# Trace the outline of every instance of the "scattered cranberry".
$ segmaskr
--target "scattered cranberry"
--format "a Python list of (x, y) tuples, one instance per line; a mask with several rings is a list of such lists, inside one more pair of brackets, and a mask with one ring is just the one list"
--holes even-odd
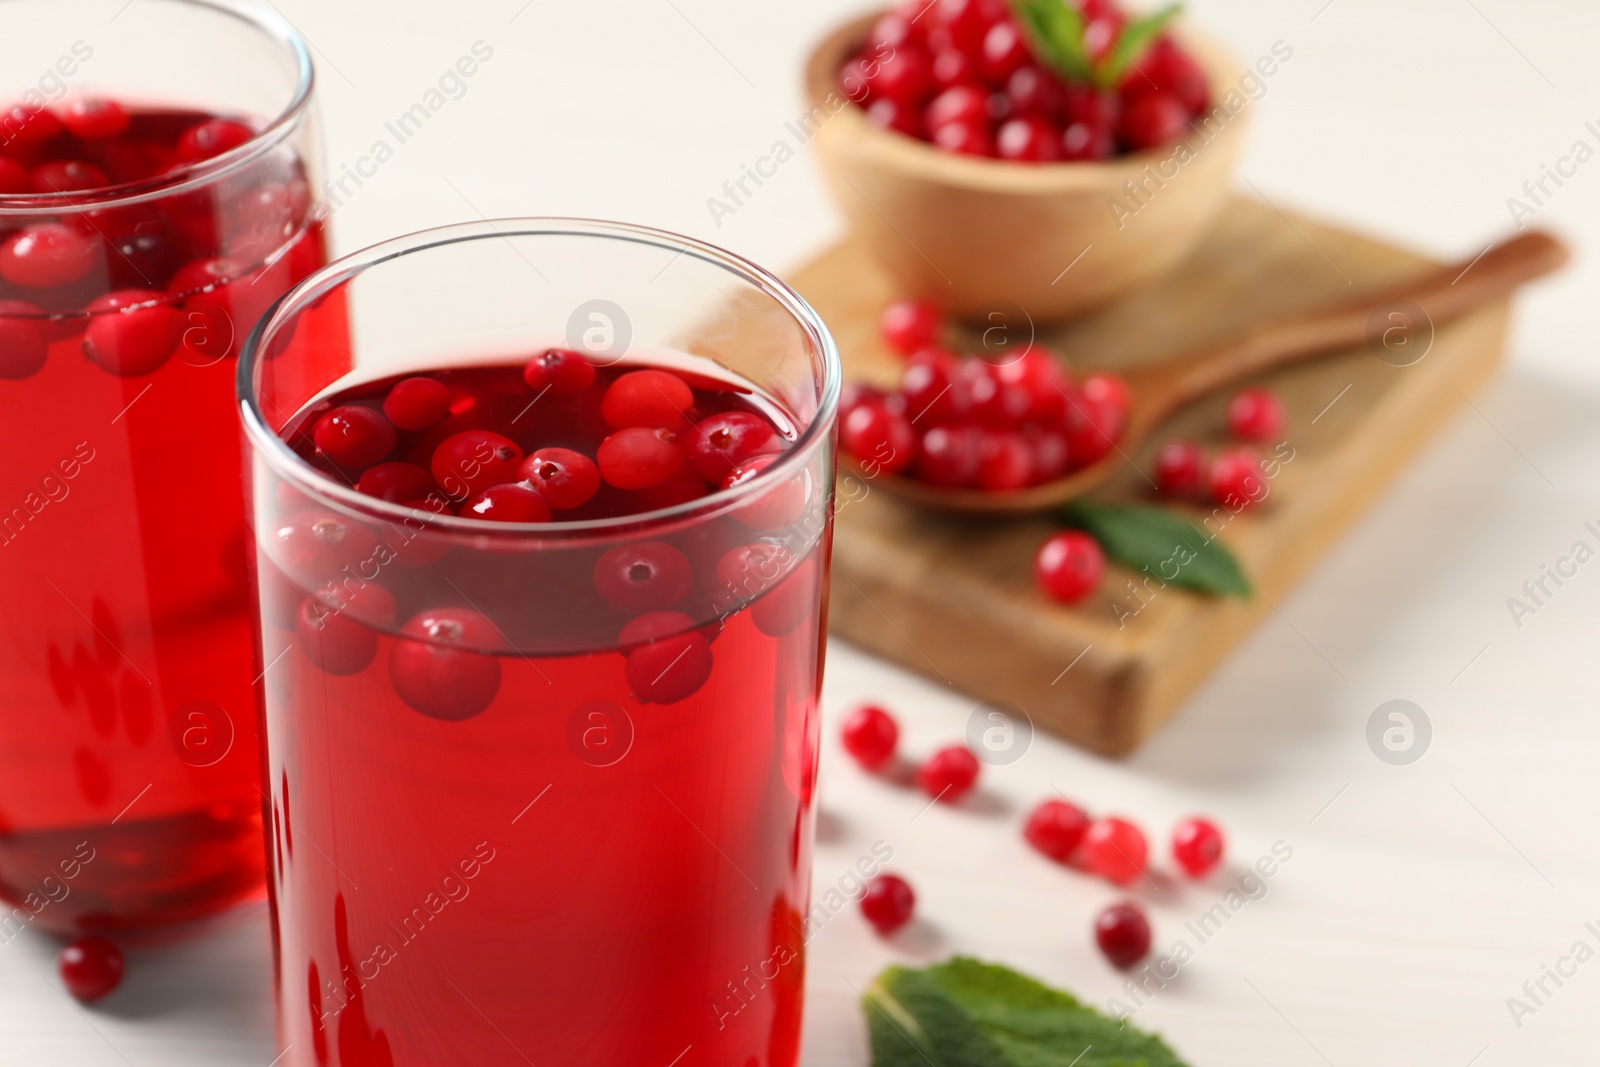
[(596, 459), (600, 475), (605, 482), (620, 489), (633, 490), (647, 489), (664, 483), (681, 469), (684, 463), (683, 450), (679, 447), (677, 434), (670, 430), (639, 426), (619, 430), (604, 439), (597, 450)]
[(91, 319), (84, 333), (83, 350), (88, 358), (110, 373), (125, 377), (139, 376), (153, 372), (166, 362), (179, 344), (183, 325), (181, 314), (169, 303), (165, 292), (150, 290), (119, 290), (99, 297), (86, 306)]
[(1085, 532), (1073, 530), (1057, 534), (1045, 542), (1036, 553), (1034, 568), (1036, 580), (1043, 591), (1055, 600), (1069, 604), (1080, 602), (1098, 587), (1103, 577), (1106, 565), (1104, 553), (1097, 541)]
[(504, 483), (479, 490), (464, 503), (460, 513), (462, 518), (475, 518), (487, 521), (518, 523), (547, 523), (551, 516), (550, 506), (535, 489), (518, 483)]
[(125, 131), (129, 124), (129, 116), (125, 108), (117, 102), (101, 98), (82, 98), (71, 102), (64, 108), (61, 120), (69, 132), (76, 137), (87, 139), (97, 139), (117, 136)]
[(59, 972), (68, 991), (80, 1001), (91, 1002), (103, 998), (118, 987), (125, 972), (125, 959), (116, 945), (102, 937), (91, 937), (73, 943), (62, 949), (59, 958)]
[(525, 459), (521, 468), (521, 476), (541, 494), (553, 510), (569, 510), (580, 506), (590, 500), (602, 485), (600, 471), (593, 459), (583, 454), (566, 448), (550, 447), (537, 450)]
[(177, 142), (177, 160), (182, 163), (194, 163), (215, 157), (247, 143), (255, 136), (255, 131), (242, 123), (224, 119), (209, 119), (185, 130)]
[(944, 325), (942, 311), (930, 301), (905, 299), (892, 302), (881, 313), (879, 326), (884, 342), (894, 351), (907, 356), (938, 341)]
[(390, 679), (402, 701), (420, 713), (436, 719), (458, 722), (481, 713), (493, 702), (501, 683), (501, 664), (491, 652), (504, 646), (503, 639), (491, 622), (478, 613), (463, 608), (444, 608), (417, 614), (401, 630), (407, 639), (396, 642), (389, 655)]
[(1207, 471), (1207, 483), (1212, 497), (1216, 503), (1237, 509), (1243, 509), (1259, 502), (1267, 496), (1268, 489), (1258, 453), (1251, 447), (1240, 447), (1223, 451), (1213, 458)]
[(1286, 421), (1284, 406), (1276, 394), (1264, 388), (1255, 387), (1241, 390), (1232, 397), (1227, 407), (1227, 421), (1230, 432), (1242, 441), (1264, 442), (1276, 439), (1281, 435)]
[(915, 905), (915, 895), (909, 884), (900, 877), (890, 874), (885, 874), (871, 879), (858, 903), (863, 915), (881, 935), (888, 935), (906, 924), (912, 917)]
[(27, 378), (40, 370), (46, 362), (49, 342), (45, 332), (45, 319), (43, 310), (32, 304), (16, 300), (0, 300), (0, 378), (13, 380)]
[(676, 430), (688, 423), (694, 400), (692, 391), (684, 380), (671, 372), (656, 370), (639, 370), (624, 374), (611, 383), (602, 399), (601, 414), (607, 424), (615, 429), (643, 428)]
[(382, 413), (369, 407), (351, 405), (333, 408), (318, 419), (313, 429), (313, 439), (318, 451), (339, 466), (362, 468), (378, 462), (388, 456), (397, 442), (396, 429)]
[(1119, 885), (1131, 883), (1144, 873), (1148, 856), (1148, 846), (1143, 832), (1130, 822), (1116, 817), (1107, 817), (1094, 820), (1087, 829), (1081, 845), (1084, 864), (1091, 871)]
[(657, 610), (672, 607), (687, 597), (693, 586), (694, 574), (688, 559), (681, 551), (662, 541), (643, 541), (613, 547), (602, 554), (595, 565), (594, 576), (595, 588), (603, 600), (617, 608), (637, 612)]
[(1095, 936), (1098, 947), (1112, 965), (1120, 969), (1129, 968), (1147, 955), (1151, 946), (1152, 934), (1148, 920), (1141, 910), (1131, 903), (1119, 903), (1110, 906), (1100, 913), (1095, 922)]
[(444, 420), (449, 415), (450, 395), (448, 387), (434, 378), (426, 377), (410, 377), (397, 382), (390, 390), (382, 405), (384, 414), (397, 429), (415, 432), (425, 430)]
[(572, 396), (585, 392), (593, 385), (596, 375), (595, 367), (579, 353), (567, 349), (551, 348), (532, 358), (524, 367), (524, 380), (529, 387), (540, 393), (547, 391), (553, 397)]
[(862, 705), (848, 716), (841, 729), (841, 739), (846, 751), (864, 767), (873, 770), (880, 768), (894, 755), (898, 741), (899, 731), (895, 720), (883, 708), (873, 705)]
[(1155, 457), (1155, 481), (1159, 492), (1169, 497), (1180, 498), (1192, 495), (1199, 487), (1203, 462), (1203, 457), (1199, 446), (1192, 441), (1184, 439), (1173, 439), (1163, 444), (1158, 450)]
[(430, 470), (438, 486), (454, 500), (459, 501), (488, 486), (516, 481), (523, 456), (520, 448), (508, 438), (490, 431), (468, 430), (448, 437), (439, 444), (431, 456)]
[(1041, 853), (1060, 863), (1069, 863), (1091, 824), (1089, 817), (1075, 805), (1061, 799), (1050, 799), (1043, 802), (1031, 813), (1024, 827), (1024, 838)]
[(60, 223), (44, 223), (29, 226), (10, 236), (0, 248), (0, 275), (14, 284), (28, 288), (50, 288), (65, 285), (83, 278), (94, 268), (100, 257), (100, 240)]
[(43, 194), (77, 192), (103, 188), (112, 183), (105, 172), (92, 164), (77, 160), (47, 162), (35, 167), (29, 177), (34, 192)]
[(366, 669), (376, 657), (379, 643), (374, 625), (391, 626), (397, 621), (395, 597), (380, 585), (369, 582), (352, 591), (348, 586), (335, 584), (303, 600), (296, 618), (296, 631), (300, 646), (309, 661), (327, 674), (339, 676), (353, 675)]
[(981, 766), (975, 755), (964, 744), (943, 748), (923, 763), (916, 773), (917, 784), (932, 797), (947, 804), (955, 802), (973, 788)]
[(1224, 852), (1224, 837), (1215, 824), (1203, 818), (1191, 817), (1180, 822), (1174, 830), (1172, 841), (1173, 858), (1189, 877), (1196, 879), (1205, 877), (1220, 863)]

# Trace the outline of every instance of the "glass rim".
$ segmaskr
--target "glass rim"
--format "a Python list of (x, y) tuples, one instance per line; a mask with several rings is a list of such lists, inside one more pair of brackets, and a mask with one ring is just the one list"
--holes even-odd
[[(316, 271), (277, 299), (252, 328), (239, 355), (235, 391), (245, 435), (255, 453), (264, 457), (278, 475), (356, 514), (392, 522), (422, 523), (427, 530), (493, 538), (544, 541), (577, 539), (596, 534), (613, 534), (714, 517), (805, 469), (818, 442), (830, 431), (842, 392), (842, 366), (836, 343), (819, 315), (802, 296), (775, 274), (745, 258), (704, 241), (652, 227), (583, 217), (533, 216), (472, 221), (425, 229), (380, 242), (341, 258)], [(506, 523), (431, 512), (379, 499), (337, 482), (308, 464), (267, 424), (253, 381), (265, 347), (287, 321), (338, 287), (374, 267), (405, 256), (478, 240), (542, 236), (602, 238), (649, 245), (698, 259), (736, 275), (778, 302), (807, 336), (820, 363), (818, 404), (815, 412), (779, 461), (732, 489), (717, 489), (704, 497), (651, 511), (600, 519), (530, 523)]]
[[(201, 189), (257, 160), (285, 141), (301, 124), (310, 106), (316, 75), (307, 43), (293, 25), (274, 8), (249, 0), (159, 0), (164, 3), (219, 12), (246, 23), (280, 46), (296, 66), (296, 82), (293, 94), (277, 115), (249, 140), (225, 152), (143, 180), (94, 189), (35, 193), (0, 194), (0, 214), (16, 216), (55, 215), (65, 210), (83, 210), (132, 204)], [(0, 13), (5, 3), (16, 0), (0, 0)], [(52, 0), (55, 5), (67, 0)]]

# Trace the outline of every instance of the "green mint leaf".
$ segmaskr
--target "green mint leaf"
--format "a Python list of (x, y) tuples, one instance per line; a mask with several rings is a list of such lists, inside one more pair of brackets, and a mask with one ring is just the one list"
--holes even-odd
[(1253, 589), (1236, 558), (1220, 541), (1214, 540), (1191, 521), (1163, 508), (1133, 505), (1113, 505), (1079, 500), (1066, 505), (1062, 516), (1069, 525), (1085, 530), (1098, 540), (1109, 557), (1123, 566), (1148, 573), (1167, 584), (1213, 595), (1233, 595), (1248, 600)]
[(1013, 13), (1029, 38), (1036, 56), (1066, 80), (1083, 82), (1091, 80), (1092, 68), (1084, 43), (1085, 24), (1079, 11), (1069, 0), (1010, 0)]
[(1101, 88), (1113, 89), (1151, 46), (1163, 30), (1182, 10), (1182, 3), (1175, 3), (1152, 14), (1132, 21), (1125, 25), (1094, 73), (1094, 80)]
[(864, 997), (874, 1067), (1182, 1067), (1183, 1063), (1159, 1037), (1142, 1032), (1106, 1016), (1068, 994), (1004, 967), (961, 956), (922, 970), (891, 966), (878, 977)]

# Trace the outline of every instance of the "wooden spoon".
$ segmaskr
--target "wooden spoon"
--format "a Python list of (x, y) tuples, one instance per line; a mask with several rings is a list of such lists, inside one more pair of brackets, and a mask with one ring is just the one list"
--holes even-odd
[(1512, 293), (1518, 286), (1559, 269), (1569, 259), (1567, 247), (1545, 232), (1533, 231), (1514, 238), (1469, 261), (1446, 266), (1417, 279), (1349, 301), (1267, 322), (1237, 337), (1203, 349), (1121, 370), (1132, 391), (1132, 410), (1118, 446), (1098, 462), (1056, 481), (1018, 490), (1000, 491), (942, 487), (876, 472), (844, 454), (840, 457), (846, 468), (888, 492), (934, 509), (994, 518), (1049, 510), (1094, 488), (1116, 473), (1133, 450), (1174, 411), (1214, 390), (1278, 367), (1367, 344), (1393, 353), (1396, 366), (1416, 361), (1408, 352), (1431, 341), (1433, 328)]

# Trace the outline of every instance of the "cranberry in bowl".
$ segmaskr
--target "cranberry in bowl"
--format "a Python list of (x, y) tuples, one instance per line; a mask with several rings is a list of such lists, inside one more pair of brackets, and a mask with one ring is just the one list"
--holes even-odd
[(840, 27), (812, 52), (805, 75), (816, 144), (826, 177), (854, 230), (904, 295), (932, 300), (954, 315), (971, 318), (998, 301), (1020, 306), (1038, 321), (1061, 319), (1102, 305), (1167, 271), (1189, 251), (1225, 201), (1252, 104), (1238, 86), (1247, 70), (1188, 25), (1138, 17), (1105, 0), (910, 0)]

